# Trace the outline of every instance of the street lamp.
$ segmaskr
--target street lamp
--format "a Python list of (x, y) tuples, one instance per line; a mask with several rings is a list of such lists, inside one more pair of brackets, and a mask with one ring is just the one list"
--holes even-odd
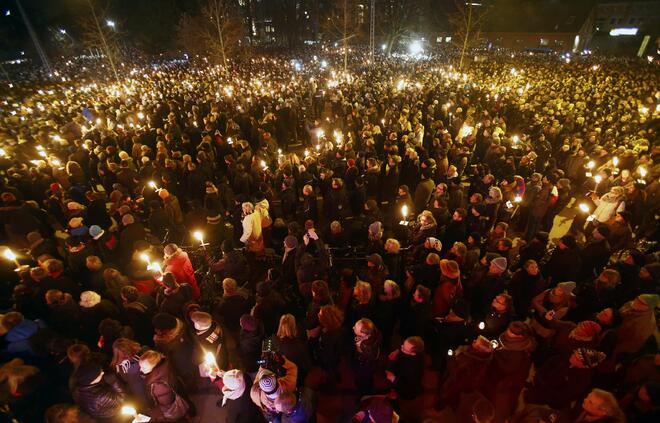
[(409, 53), (414, 56), (416, 56), (422, 53), (423, 53), (423, 47), (421, 41), (417, 40), (414, 40), (409, 46)]

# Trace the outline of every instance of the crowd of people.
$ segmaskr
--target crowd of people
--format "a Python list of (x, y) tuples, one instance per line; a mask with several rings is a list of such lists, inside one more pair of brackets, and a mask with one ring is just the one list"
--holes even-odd
[[(296, 58), (273, 55), (243, 59), (225, 69), (200, 59), (143, 66), (122, 64), (122, 80), (102, 79), (67, 62), (56, 68), (54, 79), (16, 86), (0, 102), (1, 281), (0, 368), (3, 420), (21, 422), (155, 421), (300, 422), (657, 422), (660, 404), (660, 366), (656, 312), (660, 299), (658, 121), (660, 101), (658, 65), (633, 60), (586, 56), (569, 59), (507, 52), (492, 54), (460, 71), (441, 57), (416, 60), (399, 57), (361, 61), (359, 51), (345, 70), (330, 52)], [(216, 409), (199, 405), (211, 396)]]

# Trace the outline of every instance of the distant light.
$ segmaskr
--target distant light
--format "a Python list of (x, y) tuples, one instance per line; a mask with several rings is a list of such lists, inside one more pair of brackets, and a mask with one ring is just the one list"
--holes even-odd
[(473, 6), (482, 6), (482, 3), (470, 2), (466, 2), (466, 5)]
[(9, 16), (11, 15), (11, 11), (8, 9), (4, 12), (4, 16)]
[(321, 68), (326, 68), (328, 64), (326, 60), (322, 60), (320, 64)]
[(609, 35), (612, 36), (631, 35), (633, 36), (638, 34), (639, 28), (615, 28), (611, 30), (610, 31)]
[(66, 30), (64, 29), (59, 29), (59, 32), (62, 34), (66, 34)]
[(112, 20), (106, 20), (106, 24), (108, 27), (115, 28), (116, 25), (114, 21)]
[(414, 40), (409, 46), (409, 52), (410, 54), (415, 56), (421, 54), (424, 50), (421, 41), (418, 40)]
[(386, 44), (382, 44), (381, 47), (382, 50), (385, 51), (387, 47), (387, 46)]

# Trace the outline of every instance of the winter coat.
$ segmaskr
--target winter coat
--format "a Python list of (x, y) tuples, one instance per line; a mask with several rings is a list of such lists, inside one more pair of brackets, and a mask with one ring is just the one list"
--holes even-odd
[(200, 348), (204, 351), (213, 353), (219, 368), (224, 370), (228, 368), (228, 355), (223, 332), (221, 327), (217, 322), (213, 321), (210, 327), (203, 331), (195, 331), (193, 336)]
[(187, 284), (181, 284), (174, 291), (169, 291), (164, 288), (157, 293), (156, 300), (159, 311), (167, 313), (179, 318), (183, 318), (186, 305), (191, 302), (192, 296), (192, 287)]
[(545, 265), (543, 269), (543, 274), (546, 275), (552, 284), (569, 281), (577, 281), (582, 264), (579, 250), (575, 249), (567, 249), (563, 250), (556, 246), (550, 258)]
[(213, 311), (213, 318), (217, 321), (221, 322), (226, 328), (232, 331), (237, 331), (239, 328), (240, 317), (244, 314), (249, 313), (250, 307), (249, 301), (242, 294), (238, 293), (230, 296), (223, 296), (216, 305)]
[(188, 255), (185, 251), (179, 251), (177, 254), (164, 261), (165, 268), (165, 272), (169, 272), (172, 273), (178, 283), (181, 284), (186, 283), (190, 285), (192, 289), (192, 296), (195, 301), (200, 297), (200, 290), (196, 280), (195, 273)]
[(170, 224), (174, 226), (179, 226), (183, 225), (183, 214), (178, 199), (175, 195), (171, 194), (164, 200), (164, 210), (168, 217)]
[[(263, 368), (259, 368), (252, 386), (250, 390), (250, 396), (253, 402), (263, 411), (267, 413), (275, 411), (274, 400), (268, 397), (260, 388), (259, 381), (267, 374), (271, 372)], [(285, 374), (281, 376), (277, 375), (277, 384), (282, 393), (294, 393), (296, 389), (297, 373), (297, 366), (293, 363), (285, 358), (282, 366), (285, 370)]]
[(608, 192), (599, 199), (595, 199), (594, 201), (596, 208), (593, 213), (594, 219), (601, 223), (606, 223), (612, 219), (619, 212), (624, 211), (625, 207), (624, 198), (617, 196), (611, 192)]
[(253, 384), (251, 379), (248, 374), (243, 373), (245, 388), (243, 393), (238, 399), (228, 399), (223, 407), (223, 408), (226, 413), (226, 421), (236, 423), (260, 423), (264, 421), (263, 417), (259, 409), (250, 397), (251, 387)]
[(469, 393), (479, 389), (483, 386), (486, 376), (493, 354), (492, 352), (483, 352), (475, 349), (471, 346), (461, 347), (455, 356), (448, 359), (447, 366), (447, 377), (444, 382), (441, 389), (441, 396), (446, 404), (454, 406), (457, 404), (462, 393)]
[(260, 327), (255, 331), (248, 331), (241, 329), (239, 337), (237, 349), (241, 364), (240, 368), (246, 372), (251, 373), (256, 372), (259, 367), (257, 361), (261, 358), (262, 348), (262, 342), (264, 338), (262, 328)]
[(608, 241), (604, 239), (600, 240), (595, 239), (588, 243), (587, 243), (580, 253), (580, 257), (582, 264), (580, 274), (580, 280), (590, 279), (597, 275), (605, 266), (609, 260), (611, 253), (611, 249)]
[(434, 180), (428, 179), (423, 179), (417, 186), (414, 192), (413, 200), (415, 213), (421, 213), (426, 207), (435, 188)]
[(117, 377), (127, 386), (129, 394), (137, 400), (139, 404), (143, 406), (150, 405), (151, 401), (145, 381), (140, 372), (139, 361), (140, 355), (145, 349), (117, 364), (114, 369)]
[(154, 405), (147, 414), (155, 421), (168, 421), (164, 415), (164, 410), (168, 409), (176, 399), (178, 393), (180, 397), (183, 393), (183, 390), (173, 373), (168, 360), (163, 360), (148, 374), (144, 377), (144, 383)]
[(408, 355), (399, 350), (394, 358), (389, 360), (387, 369), (395, 375), (394, 387), (400, 399), (411, 400), (417, 397), (421, 394), (423, 388), (422, 383), (422, 378), (424, 373), (425, 363), (425, 356), (422, 352), (415, 355)]
[(109, 420), (119, 416), (125, 397), (125, 392), (116, 378), (110, 377), (104, 377), (100, 382), (89, 385), (75, 385), (71, 392), (74, 400), (81, 410), (96, 419)]
[(531, 300), (546, 288), (546, 283), (540, 272), (535, 276), (529, 275), (524, 268), (515, 272), (508, 285), (508, 292), (513, 297), (514, 309), (517, 315), (524, 319), (531, 309)]
[(154, 335), (154, 342), (156, 349), (164, 354), (167, 358), (169, 364), (177, 375), (182, 378), (186, 386), (193, 386), (199, 378), (198, 365), (192, 358), (195, 357), (194, 352), (195, 351), (194, 344), (187, 333), (181, 320), (177, 319), (177, 323), (174, 329)]
[(40, 353), (35, 346), (35, 342), (37, 335), (45, 329), (45, 325), (39, 320), (29, 320), (25, 319), (10, 329), (4, 336), (4, 346), (0, 352), (4, 356), (11, 358), (18, 357), (23, 357), (23, 358), (36, 356)]
[(555, 409), (563, 409), (569, 407), (573, 401), (577, 401), (584, 397), (589, 391), (591, 386), (592, 369), (576, 368), (571, 366), (568, 359), (565, 355), (557, 355), (545, 361), (541, 367), (536, 371), (532, 385), (525, 394), (525, 398), (528, 403), (546, 404)]
[(619, 310), (623, 321), (620, 326), (616, 329), (618, 341), (615, 348), (615, 354), (626, 353), (634, 353), (640, 350), (646, 341), (655, 333), (656, 327), (655, 311), (650, 307), (643, 311), (634, 309), (631, 302), (627, 303)]

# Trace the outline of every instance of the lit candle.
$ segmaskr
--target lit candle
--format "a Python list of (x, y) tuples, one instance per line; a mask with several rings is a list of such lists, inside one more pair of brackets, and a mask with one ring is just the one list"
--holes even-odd
[(591, 212), (590, 211), (590, 209), (588, 205), (584, 203), (581, 203), (579, 206), (579, 208), (582, 212), (587, 213)]
[(401, 212), (404, 220), (406, 220), (409, 212), (408, 207), (408, 206), (404, 204), (401, 209)]
[(138, 416), (137, 411), (134, 407), (126, 405), (123, 405), (121, 409), (121, 413), (124, 415), (132, 416), (134, 420), (137, 420)]
[(644, 178), (646, 176), (647, 172), (647, 170), (642, 166), (641, 165), (638, 169), (638, 171), (641, 177)]
[(20, 267), (20, 263), (18, 262), (16, 254), (10, 249), (8, 247), (3, 254), (5, 258), (11, 261), (13, 261), (17, 269)]
[(478, 326), (479, 330), (484, 330), (485, 328), (485, 322), (481, 321), (482, 322), (479, 322)]
[(200, 241), (202, 247), (205, 249), (207, 244), (203, 242), (203, 232), (201, 231), (195, 231), (193, 234), (194, 238)]

